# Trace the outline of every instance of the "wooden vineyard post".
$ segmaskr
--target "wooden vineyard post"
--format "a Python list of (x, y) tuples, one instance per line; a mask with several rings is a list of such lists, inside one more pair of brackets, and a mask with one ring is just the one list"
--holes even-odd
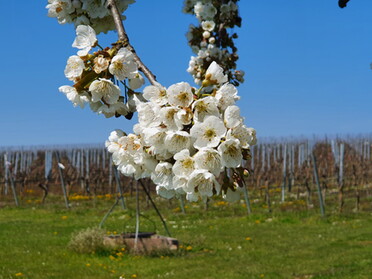
[(9, 163), (7, 157), (7, 153), (5, 153), (4, 156), (4, 174), (5, 172), (4, 179), (4, 195), (7, 195), (8, 193), (8, 187), (9, 189), (8, 182), (8, 173)]
[(252, 185), (254, 185), (254, 183), (255, 179), (254, 181), (255, 173), (254, 169), (255, 167), (255, 147), (257, 146), (252, 146), (251, 149), (251, 160), (250, 165), (251, 171), (253, 175), (250, 177), (252, 177), (251, 180)]
[[(135, 234), (134, 247), (134, 251), (137, 252), (138, 242), (139, 229), (140, 221), (140, 214), (139, 197), (139, 190), (138, 183), (136, 183), (136, 219)], [(145, 186), (142, 184), (141, 184), (143, 187), (145, 190)]]
[(18, 208), (19, 206), (19, 202), (18, 197), (16, 191), (15, 183), (13, 177), (13, 175), (9, 167), (10, 165), (10, 163), (8, 162), (6, 162), (7, 166), (6, 170), (7, 174), (8, 179), (9, 178), (12, 190), (15, 203)]
[(58, 169), (61, 183), (63, 193), (65, 201), (66, 208), (68, 208), (70, 207), (65, 184), (62, 169), (64, 168), (60, 161), (60, 158), (59, 153), (57, 150), (55, 153), (56, 156)]
[(241, 179), (243, 183), (243, 188), (245, 200), (246, 205), (247, 209), (247, 213), (249, 216), (252, 212), (251, 205), (250, 203), (248, 190), (245, 182), (244, 177), (242, 178)]
[(284, 202), (285, 200), (285, 196), (286, 178), (286, 168), (287, 162), (286, 164), (287, 154), (287, 146), (285, 143), (284, 147), (283, 156), (283, 161), (282, 178), (283, 176), (282, 185), (281, 198), (281, 202)]
[(271, 204), (270, 189), (270, 185), (268, 177), (265, 182), (266, 194), (266, 199), (268, 210), (271, 214), (272, 211)]
[(338, 180), (339, 186), (339, 211), (341, 212), (343, 211), (344, 201), (343, 197), (344, 183), (343, 177), (344, 161), (344, 143), (341, 143), (340, 146), (340, 153), (339, 172), (339, 182)]
[(295, 166), (294, 168), (295, 158), (294, 160), (295, 154), (295, 147), (294, 143), (291, 147), (291, 151), (290, 155), (291, 153), (290, 160), (291, 164), (289, 165), (291, 166), (290, 169), (290, 182), (291, 188), (289, 191), (291, 192), (291, 190), (294, 186), (295, 182), (294, 172)]
[(110, 166), (113, 168), (114, 172), (115, 180), (116, 180), (117, 188), (119, 194), (119, 198), (121, 201), (122, 209), (126, 210), (126, 203), (124, 198), (122, 189), (120, 181), (120, 175), (116, 167), (114, 166)]
[(42, 198), (43, 205), (48, 194), (49, 186), (49, 181), (51, 176), (52, 170), (52, 152), (46, 150), (44, 156), (44, 173), (45, 183), (43, 183), (45, 184), (39, 183), (39, 187), (44, 191), (44, 194)]
[(321, 214), (324, 218), (325, 214), (325, 208), (322, 193), (320, 185), (318, 172), (316, 160), (314, 153), (312, 152), (311, 156), (313, 164), (314, 175), (317, 187), (318, 192), (319, 202)]
[(88, 148), (87, 150), (86, 148), (85, 153), (85, 171), (84, 182), (85, 190), (89, 195), (91, 194), (90, 185), (90, 159), (91, 155)]
[(180, 203), (181, 212), (184, 214), (186, 214), (184, 202), (183, 195), (180, 195), (178, 199), (179, 199)]
[(358, 212), (360, 208), (360, 197), (359, 186), (357, 172), (357, 168), (355, 164), (353, 164), (353, 175), (352, 184), (353, 184), (355, 188), (356, 202), (355, 210)]

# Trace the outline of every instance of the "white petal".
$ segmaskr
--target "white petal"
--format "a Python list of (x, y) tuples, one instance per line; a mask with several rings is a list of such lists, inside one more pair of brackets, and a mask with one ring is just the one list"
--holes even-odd
[(224, 114), (224, 120), (227, 128), (234, 128), (241, 124), (243, 119), (242, 118), (240, 115), (240, 108), (237, 106), (233, 105), (227, 107)]

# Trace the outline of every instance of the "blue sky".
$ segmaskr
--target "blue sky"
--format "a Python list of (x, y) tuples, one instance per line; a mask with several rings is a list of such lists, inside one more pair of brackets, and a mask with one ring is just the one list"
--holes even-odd
[[(372, 72), (369, 65), (372, 60), (372, 0), (351, 0), (347, 8), (339, 9), (336, 0), (301, 1), (297, 0), (268, 0), (262, 1), (240, 0), (240, 11), (243, 18), (243, 27), (236, 30), (239, 35), (237, 42), (240, 57), (238, 68), (246, 71), (246, 82), (239, 87), (240, 104), (247, 125), (256, 128), (259, 137), (276, 137), (372, 133)], [(46, 17), (45, 1), (0, 1), (0, 8), (3, 12), (0, 22), (2, 28), (0, 45), (2, 66), (1, 75), (0, 146), (60, 144), (99, 143), (104, 141), (112, 130), (119, 128), (129, 132), (135, 122), (123, 119), (107, 119), (86, 109), (75, 108), (58, 90), (58, 86), (70, 84), (63, 73), (67, 58), (77, 52), (71, 47), (75, 33), (72, 25), (59, 25), (55, 19)], [(193, 82), (186, 70), (191, 53), (186, 41), (185, 35), (189, 24), (195, 21), (194, 17), (180, 13), (183, 0), (165, 0), (161, 1), (140, 0), (128, 8), (125, 24), (132, 43), (143, 60), (157, 76), (159, 81), (165, 86), (182, 81)], [(116, 33), (112, 33), (98, 37), (101, 45), (108, 45), (116, 40)]]

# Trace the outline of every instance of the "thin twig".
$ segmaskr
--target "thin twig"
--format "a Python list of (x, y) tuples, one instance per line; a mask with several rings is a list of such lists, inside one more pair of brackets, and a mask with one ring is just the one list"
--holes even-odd
[(111, 11), (115, 24), (118, 33), (119, 41), (129, 50), (133, 53), (135, 62), (137, 63), (139, 69), (148, 79), (152, 85), (154, 85), (159, 86), (160, 84), (156, 81), (156, 77), (155, 76), (147, 67), (141, 60), (137, 54), (133, 46), (130, 44), (129, 39), (122, 21), (120, 12), (119, 11), (116, 4), (115, 0), (107, 0), (107, 8)]

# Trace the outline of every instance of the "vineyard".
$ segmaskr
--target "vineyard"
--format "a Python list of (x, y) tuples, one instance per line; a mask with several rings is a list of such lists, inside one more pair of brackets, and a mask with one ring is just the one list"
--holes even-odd
[[(303, 210), (316, 207), (320, 208), (323, 214), (328, 205), (332, 205), (331, 211), (372, 211), (372, 180), (371, 137), (348, 137), (350, 138), (287, 140), (278, 141), (272, 140), (262, 141), (251, 149), (252, 157), (243, 163), (249, 174), (245, 180), (247, 187), (246, 205), (250, 210), (251, 204), (257, 204), (271, 212), (276, 207)], [(105, 148), (97, 146), (55, 146), (57, 147), (12, 148), (0, 149), (0, 205), (11, 204), (19, 205), (32, 199), (42, 203), (48, 202), (48, 194), (63, 195), (67, 208), (70, 201), (76, 199), (90, 199), (117, 195), (132, 195), (136, 181), (131, 178), (121, 176), (112, 165), (110, 156)], [(150, 192), (154, 192), (155, 188), (149, 180), (145, 180), (144, 184)]]

